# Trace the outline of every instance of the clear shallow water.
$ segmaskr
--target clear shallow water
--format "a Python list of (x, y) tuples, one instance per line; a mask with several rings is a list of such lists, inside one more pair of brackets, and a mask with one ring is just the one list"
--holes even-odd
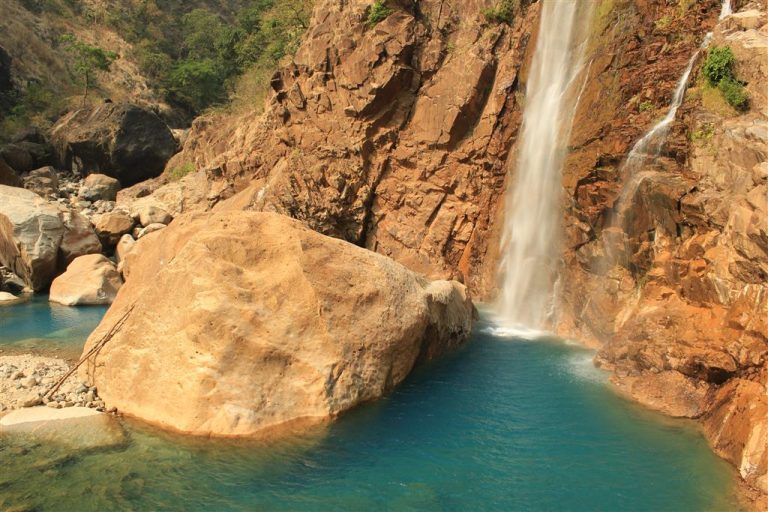
[(98, 324), (106, 311), (106, 306), (72, 307), (49, 303), (46, 295), (38, 295), (25, 302), (9, 306), (0, 306), (0, 349), (45, 351), (57, 355), (74, 359), (79, 358), (85, 341), (88, 336)]
[(698, 511), (735, 509), (732, 471), (709, 451), (703, 439), (686, 423), (667, 420), (614, 396), (606, 387), (604, 375), (591, 366), (592, 353), (557, 342), (501, 339), (485, 333), (481, 324), (472, 343), (448, 357), (419, 369), (389, 398), (356, 409), (339, 420), (302, 437), (280, 442), (201, 441), (167, 434), (126, 421), (128, 443), (108, 450), (76, 453), (18, 438), (0, 438), (0, 509), (22, 506), (38, 510), (182, 510), (186, 511), (255, 510), (419, 510)]

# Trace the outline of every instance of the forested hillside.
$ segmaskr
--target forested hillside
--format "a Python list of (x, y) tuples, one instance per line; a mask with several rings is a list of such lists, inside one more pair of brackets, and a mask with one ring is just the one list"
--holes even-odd
[(206, 109), (215, 106), (260, 103), (270, 75), (282, 57), (293, 52), (308, 22), (312, 0), (290, 0), (280, 3), (269, 0), (6, 0), (8, 14), (0, 24), (0, 75), (11, 76), (4, 87), (0, 79), (0, 139), (6, 139), (29, 125), (47, 126), (65, 111), (82, 103), (102, 102), (105, 98), (133, 101), (154, 108), (172, 125), (181, 126)]

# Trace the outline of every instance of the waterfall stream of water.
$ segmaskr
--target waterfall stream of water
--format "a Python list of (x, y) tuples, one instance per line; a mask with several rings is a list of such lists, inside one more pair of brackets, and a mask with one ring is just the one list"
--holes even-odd
[[(621, 214), (626, 208), (626, 203), (634, 197), (642, 177), (640, 172), (649, 160), (655, 160), (660, 154), (666, 141), (668, 133), (676, 118), (677, 112), (683, 102), (692, 70), (702, 51), (707, 50), (714, 33), (708, 32), (701, 44), (692, 55), (678, 82), (666, 115), (638, 140), (630, 151), (625, 162), (620, 171), (625, 183), (614, 208), (616, 213), (609, 224), (612, 227), (621, 227), (623, 220)], [(723, 0), (719, 20), (732, 14), (731, 0)], [(606, 253), (609, 259), (607, 267), (617, 264), (617, 259), (608, 246), (608, 242), (604, 239)]]
[(576, 40), (585, 35), (584, 27), (589, 23), (588, 2), (573, 0), (543, 1), (538, 36), (526, 92), (526, 101), (514, 181), (507, 192), (507, 215), (502, 245), (503, 260), (501, 265), (502, 287), (497, 309), (497, 321), (506, 327), (542, 328), (551, 304), (557, 267), (560, 257), (560, 226), (561, 172), (576, 103), (575, 98), (582, 86), (575, 80), (582, 68), (583, 46)]
[(733, 13), (731, 0), (724, 0), (722, 5), (721, 12), (719, 19), (723, 19)]

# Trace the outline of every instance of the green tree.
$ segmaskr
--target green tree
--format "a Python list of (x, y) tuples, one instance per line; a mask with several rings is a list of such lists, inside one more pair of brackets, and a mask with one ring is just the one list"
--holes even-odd
[(84, 86), (83, 97), (83, 104), (85, 104), (89, 90), (96, 85), (96, 75), (97, 71), (108, 71), (113, 63), (119, 56), (115, 53), (83, 42), (71, 35), (64, 35), (61, 39), (62, 42), (73, 57), (73, 63), (74, 71), (80, 76)]
[(222, 80), (222, 74), (216, 61), (212, 59), (205, 59), (201, 60), (185, 60), (178, 63), (170, 74), (168, 81), (168, 95), (171, 100), (187, 105), (198, 112), (210, 105), (224, 100), (226, 96)]

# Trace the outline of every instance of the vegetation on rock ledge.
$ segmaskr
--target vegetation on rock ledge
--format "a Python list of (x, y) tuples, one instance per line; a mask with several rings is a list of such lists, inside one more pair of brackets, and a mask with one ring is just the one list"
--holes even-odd
[(733, 107), (737, 109), (742, 110), (746, 108), (748, 100), (747, 94), (742, 83), (737, 80), (734, 74), (735, 57), (730, 47), (725, 46), (723, 47), (714, 47), (709, 51), (705, 62), (702, 69), (704, 75), (711, 86), (718, 88), (726, 101)]
[(366, 24), (369, 28), (375, 26), (393, 13), (393, 10), (386, 5), (386, 0), (376, 0), (369, 9)]

